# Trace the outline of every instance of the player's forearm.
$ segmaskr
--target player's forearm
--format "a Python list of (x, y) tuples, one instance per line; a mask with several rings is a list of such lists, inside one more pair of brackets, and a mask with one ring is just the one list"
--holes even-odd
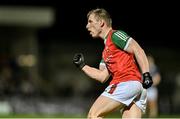
[(142, 72), (142, 73), (149, 72), (149, 64), (145, 53), (143, 49), (140, 48), (139, 47), (135, 53), (135, 56), (138, 63)]
[(107, 79), (107, 78), (103, 72), (103, 71), (100, 70), (89, 66), (87, 65), (85, 65), (82, 69), (83, 72), (90, 77), (102, 83), (104, 83)]

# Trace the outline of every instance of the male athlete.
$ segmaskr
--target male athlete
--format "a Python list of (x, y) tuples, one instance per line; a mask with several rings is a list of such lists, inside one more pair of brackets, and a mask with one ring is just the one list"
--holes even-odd
[[(82, 53), (76, 53), (73, 59), (73, 63), (79, 68), (86, 74), (90, 77), (102, 83), (106, 82), (111, 74), (112, 78), (109, 85), (101, 95), (97, 99), (92, 106), (88, 114), (88, 118), (102, 118), (107, 114), (118, 108), (123, 109), (122, 114), (122, 118), (140, 118), (142, 114), (142, 110), (144, 113), (146, 106), (146, 89), (152, 86), (152, 79), (149, 72), (149, 66), (148, 61), (143, 49), (139, 45), (134, 39), (121, 30), (116, 30), (112, 29), (112, 21), (110, 16), (108, 12), (104, 9), (92, 9), (87, 15), (88, 22), (86, 27), (92, 37), (95, 38), (99, 37), (103, 39), (105, 45), (104, 49), (102, 53), (102, 59), (99, 66), (99, 69), (91, 67), (84, 62), (84, 58)], [(140, 67), (140, 69), (137, 68)]]

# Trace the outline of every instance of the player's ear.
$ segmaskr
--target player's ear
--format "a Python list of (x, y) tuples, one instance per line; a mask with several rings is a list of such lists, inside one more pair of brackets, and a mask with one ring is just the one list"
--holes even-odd
[(104, 21), (101, 25), (102, 28), (104, 25)]
[(104, 20), (101, 20), (100, 25), (102, 28), (104, 25)]

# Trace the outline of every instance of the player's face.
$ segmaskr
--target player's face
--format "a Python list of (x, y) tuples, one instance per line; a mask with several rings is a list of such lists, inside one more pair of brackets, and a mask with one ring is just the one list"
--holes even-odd
[(95, 38), (98, 37), (99, 37), (99, 35), (101, 32), (101, 27), (100, 20), (97, 20), (97, 19), (94, 14), (91, 14), (88, 19), (88, 22), (86, 26), (87, 30), (89, 31), (91, 36)]

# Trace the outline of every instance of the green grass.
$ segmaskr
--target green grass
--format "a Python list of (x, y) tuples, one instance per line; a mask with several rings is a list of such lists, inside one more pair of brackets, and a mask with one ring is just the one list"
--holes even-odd
[(0, 115), (0, 118), (86, 118), (86, 114), (80, 114), (82, 115), (78, 114), (11, 114), (7, 115)]
[[(0, 118), (86, 118), (86, 115), (85, 114), (81, 115), (75, 114), (55, 114), (51, 115), (37, 114), (10, 114), (8, 115), (0, 115)], [(173, 115), (163, 114), (158, 117), (159, 118), (180, 118), (180, 115)], [(121, 118), (121, 117), (120, 113), (114, 112), (116, 113), (112, 113), (106, 116), (106, 118)], [(145, 116), (142, 117), (145, 118)]]

